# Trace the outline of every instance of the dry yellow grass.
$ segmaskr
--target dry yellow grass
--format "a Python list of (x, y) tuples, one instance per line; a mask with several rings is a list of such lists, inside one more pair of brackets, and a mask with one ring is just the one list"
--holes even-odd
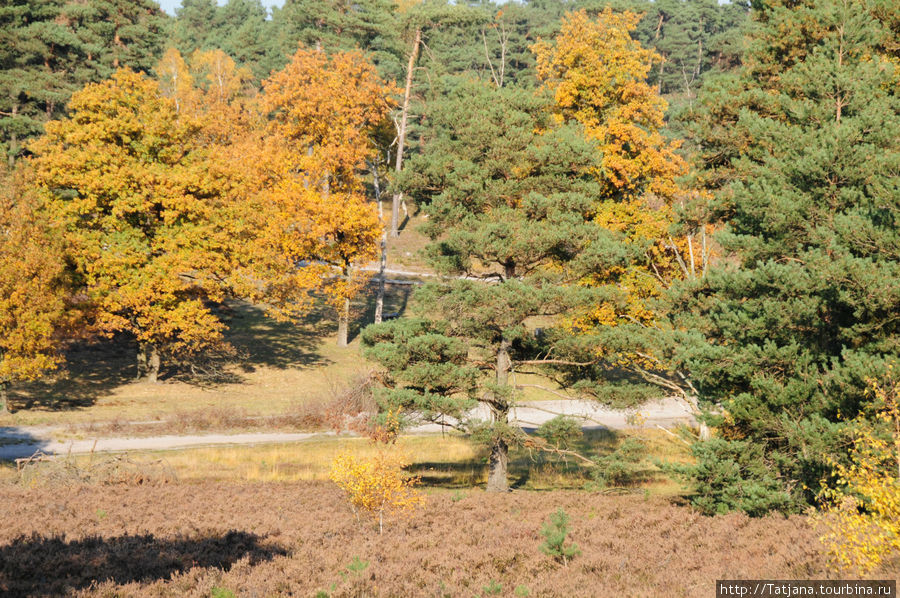
[(192, 382), (185, 377), (172, 377), (156, 384), (132, 380), (134, 369), (130, 346), (124, 344), (102, 343), (82, 348), (71, 356), (69, 370), (45, 381), (14, 387), (13, 393), (14, 414), (0, 416), (0, 425), (30, 425), (67, 424), (116, 420), (141, 421), (164, 419), (179, 412), (200, 410), (210, 407), (240, 411), (249, 416), (281, 414), (307, 402), (327, 400), (340, 385), (368, 371), (372, 367), (359, 354), (358, 340), (345, 348), (336, 347), (332, 323), (319, 315), (302, 324), (277, 322), (264, 316), (259, 308), (237, 303), (228, 339), (245, 357), (224, 368), (233, 380), (212, 385)]
[[(369, 456), (377, 449), (369, 439), (344, 436), (324, 436), (301, 442), (252, 446), (226, 446), (170, 451), (129, 452), (129, 458), (138, 462), (161, 461), (180, 481), (203, 480), (270, 482), (326, 481), (333, 462), (339, 453), (349, 452), (358, 456)], [(445, 435), (402, 436), (396, 447), (407, 454), (412, 462), (410, 469), (426, 489), (444, 489), (465, 490), (485, 484), (486, 479), (487, 452), (485, 447), (457, 434)], [(514, 449), (510, 456), (510, 480), (513, 487), (537, 490), (583, 487), (590, 479), (589, 472), (572, 461), (567, 464), (542, 452)], [(590, 431), (576, 447), (585, 455), (609, 454), (626, 436), (639, 437), (647, 445), (650, 456), (664, 460), (683, 462), (691, 460), (687, 446), (658, 431), (648, 430), (615, 434), (603, 431)], [(652, 471), (647, 478), (629, 489), (669, 495), (681, 492), (680, 485)], [(80, 455), (72, 458), (80, 468), (108, 457), (102, 455)], [(0, 467), (0, 481), (16, 479), (14, 467)]]

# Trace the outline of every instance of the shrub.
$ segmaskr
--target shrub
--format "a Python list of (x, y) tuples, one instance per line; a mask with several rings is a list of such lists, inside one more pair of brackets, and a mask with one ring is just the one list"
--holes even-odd
[(544, 542), (540, 545), (540, 550), (544, 553), (567, 566), (568, 560), (573, 557), (581, 553), (579, 547), (574, 543), (566, 544), (569, 517), (563, 509), (559, 508), (555, 513), (550, 516), (549, 521), (542, 526), (541, 533), (545, 538)]
[(407, 515), (425, 500), (423, 496), (413, 488), (419, 480), (408, 475), (404, 469), (409, 463), (403, 454), (382, 445), (373, 456), (361, 458), (345, 453), (338, 455), (333, 464), (330, 479), (344, 490), (357, 517), (361, 512), (377, 519), (379, 526), (379, 533), (383, 533), (385, 515)]
[(874, 423), (860, 418), (852, 434), (852, 446), (849, 465), (833, 462), (837, 484), (822, 491), (823, 515), (812, 519), (824, 523), (828, 531), (821, 539), (830, 552), (832, 566), (838, 569), (854, 570), (863, 576), (876, 567), (893, 552), (900, 552), (900, 384), (891, 377), (892, 367), (885, 383), (871, 382), (871, 391), (879, 408)]
[(572, 448), (572, 444), (583, 436), (582, 429), (580, 423), (571, 416), (559, 415), (543, 423), (536, 431), (536, 435), (544, 439), (550, 444), (558, 448), (567, 450)]
[(594, 459), (596, 466), (592, 471), (592, 476), (597, 486), (602, 487), (612, 486), (618, 487), (631, 485), (640, 481), (646, 468), (644, 463), (647, 453), (647, 448), (641, 441), (635, 438), (627, 438), (611, 453)]
[(761, 516), (772, 510), (790, 510), (793, 504), (790, 496), (776, 476), (766, 465), (761, 444), (747, 441), (716, 439), (695, 443), (691, 449), (696, 461), (695, 465), (667, 465), (665, 469), (695, 484), (696, 493), (691, 502), (706, 515), (722, 514), (735, 510), (743, 511), (752, 516)]

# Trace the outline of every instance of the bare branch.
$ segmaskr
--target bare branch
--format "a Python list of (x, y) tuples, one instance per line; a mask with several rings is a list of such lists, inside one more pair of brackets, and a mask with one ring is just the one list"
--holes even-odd
[(515, 364), (528, 365), (546, 365), (550, 364), (557, 365), (566, 365), (580, 367), (585, 367), (597, 364), (597, 360), (586, 362), (578, 362), (560, 359), (538, 359), (536, 360), (517, 360)]
[(691, 444), (683, 439), (672, 432), (663, 427), (656, 423), (656, 427), (674, 438), (680, 442), (688, 446), (691, 446)]

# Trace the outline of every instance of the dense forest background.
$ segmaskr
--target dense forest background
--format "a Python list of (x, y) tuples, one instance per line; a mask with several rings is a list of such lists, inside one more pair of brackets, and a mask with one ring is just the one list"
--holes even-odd
[[(562, 13), (580, 8), (595, 9), (607, 3), (585, 2), (472, 3), (404, 5), (385, 0), (350, 3), (289, 0), (280, 8), (267, 9), (256, 0), (230, 0), (220, 7), (214, 0), (185, 0), (174, 18), (163, 13), (154, 1), (77, 1), (51, 0), (44, 2), (5, 2), (0, 15), (4, 48), (0, 63), (0, 110), (2, 114), (2, 146), (10, 164), (22, 151), (26, 140), (40, 133), (44, 122), (64, 114), (70, 95), (87, 84), (108, 78), (116, 68), (126, 67), (151, 73), (166, 47), (174, 47), (187, 57), (197, 50), (222, 49), (241, 67), (249, 68), (256, 84), (285, 66), (299, 43), (332, 51), (359, 48), (367, 52), (383, 77), (402, 82), (415, 31), (424, 28), (427, 45), (418, 64), (414, 99), (425, 101), (440, 76), (466, 74), (486, 80), (499, 75), (505, 84), (535, 85), (534, 58), (528, 47), (541, 37), (552, 38), (558, 30)], [(732, 70), (740, 61), (741, 27), (748, 17), (748, 4), (719, 4), (713, 0), (691, 1), (666, 0), (658, 2), (613, 2), (615, 8), (632, 10), (643, 15), (633, 35), (646, 47), (654, 48), (662, 58), (647, 77), (672, 102), (671, 114), (692, 102), (707, 72)]]

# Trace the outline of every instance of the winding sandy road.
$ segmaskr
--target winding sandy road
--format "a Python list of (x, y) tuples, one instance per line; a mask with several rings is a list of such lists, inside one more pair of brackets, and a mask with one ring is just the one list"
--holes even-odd
[[(338, 435), (332, 432), (268, 432), (231, 434), (167, 435), (140, 437), (102, 437), (61, 441), (53, 438), (64, 428), (43, 426), (37, 427), (20, 426), (16, 427), (0, 427), (0, 460), (10, 460), (31, 456), (38, 450), (48, 454), (77, 454), (93, 452), (112, 452), (158, 450), (171, 450), (220, 445), (250, 445), (298, 442)], [(569, 400), (522, 403), (514, 409), (511, 417), (526, 429), (535, 428), (558, 414), (566, 414), (580, 419), (584, 428), (626, 429), (636, 427), (630, 424), (632, 411), (617, 410), (582, 401)], [(684, 404), (674, 399), (663, 399), (644, 405), (640, 411), (642, 426), (669, 428), (682, 423), (692, 424), (695, 420)], [(409, 429), (408, 434), (423, 434), (440, 433), (441, 425), (429, 424)], [(488, 419), (487, 407), (473, 411), (473, 415), (483, 419)]]

